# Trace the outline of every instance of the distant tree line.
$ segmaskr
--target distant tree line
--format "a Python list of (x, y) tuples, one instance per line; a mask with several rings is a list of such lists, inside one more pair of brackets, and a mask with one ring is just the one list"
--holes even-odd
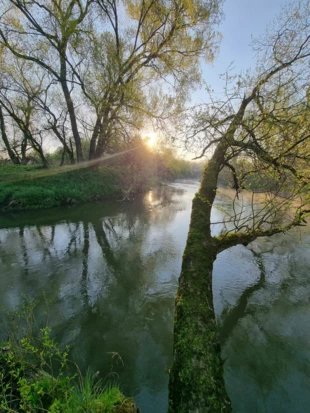
[(184, 159), (174, 153), (172, 149), (168, 147), (158, 147), (156, 151), (152, 150), (145, 145), (139, 145), (136, 150), (129, 152), (105, 162), (104, 164), (115, 168), (119, 167), (119, 178), (123, 191), (130, 195), (145, 189), (146, 185), (150, 185), (155, 184), (159, 181), (163, 182), (167, 181), (171, 182), (177, 179), (191, 179), (196, 180), (201, 178), (203, 165), (204, 164)]

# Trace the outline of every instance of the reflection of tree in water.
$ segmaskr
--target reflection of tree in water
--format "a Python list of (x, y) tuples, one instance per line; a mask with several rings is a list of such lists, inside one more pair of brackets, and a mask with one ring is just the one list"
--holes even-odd
[(266, 273), (263, 262), (262, 257), (258, 254), (252, 251), (257, 263), (258, 267), (260, 271), (260, 277), (256, 283), (248, 287), (243, 291), (238, 300), (236, 304), (232, 307), (226, 307), (222, 312), (218, 321), (219, 323), (219, 330), (220, 340), (223, 346), (231, 336), (234, 329), (238, 324), (241, 319), (245, 317), (248, 313), (248, 309), (247, 305), (249, 300), (254, 294), (256, 292), (263, 288), (266, 280)]
[(82, 271), (82, 275), (80, 285), (80, 290), (81, 294), (84, 299), (84, 305), (88, 308), (90, 304), (88, 298), (88, 288), (87, 284), (88, 280), (88, 271), (89, 249), (90, 245), (89, 238), (89, 226), (84, 223), (83, 224), (84, 245), (82, 250), (83, 256)]
[[(298, 329), (291, 318), (296, 310), (300, 314), (309, 314), (309, 303), (300, 301), (295, 302), (290, 299), (291, 295), (296, 288), (310, 289), (309, 282), (301, 277), (296, 278), (296, 274), (301, 274), (293, 254), (278, 256), (279, 261), (283, 264), (283, 260), (287, 260), (287, 275), (281, 274), (281, 267), (277, 269), (279, 276), (276, 285), (268, 279), (269, 274), (264, 262), (264, 254), (258, 254), (252, 250), (261, 274), (256, 282), (244, 290), (234, 306), (225, 308), (218, 319), (220, 330), (220, 339), (223, 345), (223, 355), (226, 360), (226, 368), (229, 386), (239, 396), (232, 399), (237, 401), (235, 408), (241, 411), (248, 411), (252, 409), (256, 411), (272, 411), (272, 398), (279, 398), (279, 410), (285, 406), (287, 412), (291, 402), (292, 412), (296, 408), (294, 398), (289, 394), (291, 385), (290, 378), (294, 375), (297, 387), (301, 385), (298, 381), (302, 382), (304, 387), (309, 385), (310, 361), (302, 343), (310, 337), (295, 337), (295, 333)], [(237, 393), (238, 381), (242, 382), (243, 389), (249, 388), (249, 392)], [(264, 302), (263, 306), (257, 303)], [(305, 331), (300, 334), (303, 336)]]
[[(72, 343), (75, 357), (105, 374), (110, 365), (112, 355), (107, 352), (117, 351), (123, 359), (125, 366), (117, 366), (123, 371), (121, 379), (128, 384), (128, 391), (134, 393), (142, 381), (154, 391), (166, 391), (165, 370), (170, 364), (172, 336), (172, 319), (176, 281), (172, 263), (180, 257), (173, 244), (166, 248), (167, 228), (178, 212), (186, 208), (181, 198), (184, 191), (167, 187), (162, 187), (131, 203), (113, 203), (88, 205), (78, 213), (72, 208), (72, 216), (60, 222), (60, 218), (55, 217), (55, 224), (27, 226), (27, 241), (24, 228), (19, 231), (19, 240), (21, 247), (14, 252), (23, 258), (19, 280), (23, 290), (28, 291), (31, 284), (31, 297), (41, 298), (43, 288), (48, 298), (54, 298), (55, 302), (52, 306), (50, 320), (58, 339)], [(1, 245), (1, 255), (6, 256), (5, 246)], [(28, 279), (24, 275), (26, 270), (29, 274)]]
[(21, 247), (21, 255), (23, 259), (24, 263), (23, 267), (24, 269), (24, 275), (27, 276), (28, 276), (29, 257), (28, 255), (27, 246), (25, 239), (25, 228), (23, 227), (22, 226), (19, 230), (19, 237), (21, 241), (20, 243)]
[[(159, 291), (148, 293), (148, 284), (159, 282), (158, 273), (165, 271), (165, 264), (176, 256), (175, 250), (160, 248), (156, 248), (145, 256), (144, 245), (150, 231), (150, 214), (147, 209), (145, 214), (123, 213), (91, 223), (91, 230), (95, 236), (95, 240), (100, 247), (109, 271), (113, 276), (113, 281), (109, 283), (107, 300), (97, 300), (96, 304), (88, 307), (87, 312), (81, 313), (81, 319), (79, 323), (82, 333), (78, 338), (79, 346), (88, 357), (88, 364), (95, 365), (103, 369), (110, 364), (110, 355), (106, 352), (117, 351), (122, 356), (125, 365), (122, 377), (127, 383), (131, 383), (131, 388), (136, 387), (141, 380), (140, 374), (148, 376), (147, 380), (153, 381), (151, 387), (156, 391), (158, 381), (164, 386), (162, 379), (163, 373), (170, 363), (170, 351), (174, 288), (166, 294)], [(154, 364), (154, 356), (157, 352), (158, 363)], [(100, 366), (98, 366), (98, 356), (101, 352), (101, 359)], [(139, 358), (144, 367), (139, 367)], [(168, 221), (161, 223), (166, 225)], [(137, 373), (133, 374), (136, 369)]]

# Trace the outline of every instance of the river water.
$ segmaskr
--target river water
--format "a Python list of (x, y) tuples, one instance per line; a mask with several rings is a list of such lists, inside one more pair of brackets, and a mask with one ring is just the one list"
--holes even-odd
[[(191, 182), (157, 188), (129, 203), (109, 201), (46, 210), (3, 214), (0, 219), (0, 302), (6, 311), (11, 311), (22, 302), (24, 296), (41, 299), (42, 303), (37, 308), (38, 319), (45, 313), (44, 295), (50, 302), (49, 323), (58, 342), (71, 345), (71, 357), (85, 371), (89, 365), (93, 371), (100, 371), (100, 377), (119, 383), (125, 395), (133, 395), (143, 413), (165, 413), (167, 409), (168, 370), (172, 360), (172, 337), (174, 300), (189, 223), (192, 198), (199, 184)], [(238, 246), (221, 253), (214, 265), (214, 300), (225, 362), (225, 379), (235, 413), (304, 413), (310, 411), (310, 257), (309, 253), (310, 229), (257, 240), (248, 247)], [(230, 208), (225, 195), (218, 197), (213, 213), (213, 221), (222, 221), (224, 207)], [(215, 233), (221, 229), (221, 224), (213, 227)]]

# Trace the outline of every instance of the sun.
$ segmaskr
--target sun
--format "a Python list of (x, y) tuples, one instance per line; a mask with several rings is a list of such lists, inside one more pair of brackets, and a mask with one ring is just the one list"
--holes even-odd
[(148, 147), (153, 149), (156, 144), (158, 139), (157, 135), (153, 132), (148, 132), (145, 138), (145, 141)]

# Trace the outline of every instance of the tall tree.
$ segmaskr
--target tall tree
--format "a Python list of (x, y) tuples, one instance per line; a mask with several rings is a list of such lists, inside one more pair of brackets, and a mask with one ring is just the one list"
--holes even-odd
[[(258, 237), (270, 236), (304, 224), (305, 218), (310, 212), (307, 206), (310, 174), (305, 167), (309, 156), (309, 109), (306, 92), (309, 80), (310, 47), (309, 20), (310, 2), (297, 2), (294, 8), (284, 10), (277, 29), (273, 29), (256, 46), (261, 55), (258, 66), (258, 74), (247, 79), (239, 79), (234, 91), (225, 102), (214, 101), (197, 114), (194, 130), (205, 134), (206, 141), (202, 156), (211, 148), (213, 153), (204, 170), (200, 188), (193, 201), (191, 220), (187, 242), (184, 254), (176, 302), (174, 333), (174, 360), (170, 374), (169, 413), (208, 412), (231, 412), (231, 404), (225, 388), (219, 342), (213, 305), (212, 288), (212, 270), (217, 254), (238, 244), (247, 245)], [(211, 212), (217, 191), (219, 173), (225, 166), (231, 170), (236, 191), (233, 213), (227, 214), (225, 231), (216, 236), (212, 232)], [(261, 187), (265, 192), (264, 200), (252, 194), (252, 214), (244, 216), (242, 206), (237, 211), (237, 203), (241, 188), (252, 189), (248, 184), (254, 182), (248, 178), (259, 175), (270, 180), (274, 185)], [(236, 169), (237, 159), (247, 161), (252, 167), (245, 172)]]
[[(39, 132), (40, 124), (38, 110), (35, 100), (40, 96), (44, 89), (45, 79), (45, 74), (41, 71), (37, 71), (32, 62), (16, 59), (13, 55), (12, 59), (8, 58), (1, 68), (0, 97), (0, 103), (5, 112), (20, 131), (20, 151), (13, 151), (21, 163), (28, 163), (27, 150), (32, 148), (39, 156), (44, 167), (48, 167), (48, 163), (45, 157), (42, 145), (42, 140)], [(2, 137), (5, 142), (8, 150), (8, 145), (12, 148), (6, 130), (2, 130)], [(3, 126), (4, 124), (4, 116), (3, 118)], [(17, 148), (15, 143), (14, 147)]]
[(2, 106), (0, 106), (0, 127), (2, 140), (5, 146), (7, 152), (13, 164), (21, 164), (20, 160), (18, 156), (12, 147), (7, 134), (4, 116), (2, 108)]
[(2, 16), (3, 21), (0, 33), (2, 44), (6, 47), (18, 58), (34, 62), (48, 72), (60, 85), (66, 102), (71, 124), (72, 132), (75, 143), (77, 160), (82, 161), (83, 157), (80, 137), (76, 115), (76, 111), (72, 96), (72, 88), (74, 84), (74, 70), (77, 63), (70, 56), (70, 44), (78, 35), (82, 24), (88, 13), (89, 8), (93, 0), (78, 1), (80, 0), (64, 1), (55, 0), (43, 1), (36, 1), (10, 0), (8, 4), (12, 6)]
[[(167, 80), (165, 86), (171, 96), (176, 89), (175, 99), (181, 100), (182, 95), (187, 97), (187, 89), (199, 81), (199, 63), (202, 56), (208, 59), (212, 59), (214, 51), (218, 38), (214, 32), (214, 27), (220, 16), (220, 1), (200, 1), (193, 0), (189, 1), (180, 0), (174, 1), (153, 0), (124, 1), (121, 7), (115, 0), (107, 1), (97, 0), (103, 19), (108, 22), (108, 26), (93, 39), (93, 51), (91, 61), (101, 65), (102, 69), (99, 81), (93, 83), (96, 87), (97, 96), (96, 109), (97, 117), (91, 142), (90, 151), (90, 158), (101, 156), (112, 132), (117, 124), (124, 130), (126, 125), (139, 127), (145, 115), (158, 115), (155, 105), (155, 99), (147, 99), (156, 84), (157, 90), (162, 79)], [(135, 112), (139, 115), (134, 118)]]

